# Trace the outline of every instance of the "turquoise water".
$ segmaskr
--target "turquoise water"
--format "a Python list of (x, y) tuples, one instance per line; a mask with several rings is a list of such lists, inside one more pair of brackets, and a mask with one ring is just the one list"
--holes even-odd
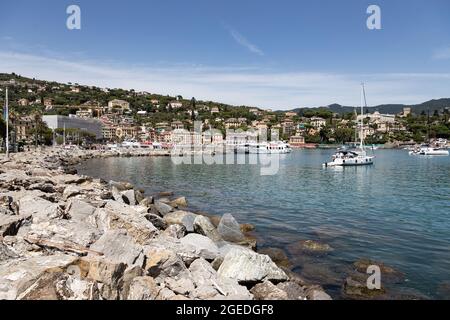
[(80, 166), (80, 172), (105, 179), (125, 180), (147, 190), (147, 194), (170, 190), (187, 197), (192, 208), (215, 214), (231, 213), (241, 222), (249, 222), (255, 224), (260, 247), (268, 246), (286, 249), (292, 243), (306, 238), (329, 243), (335, 250), (324, 256), (290, 255), (296, 271), (309, 280), (322, 284), (334, 296), (339, 298), (341, 286), (353, 262), (360, 258), (368, 258), (382, 262), (404, 273), (406, 281), (395, 285), (395, 293), (425, 296), (431, 298), (449, 298), (450, 276), (450, 157), (423, 158), (409, 156), (405, 150), (376, 150), (375, 166), (323, 169), (321, 164), (329, 159), (334, 150), (300, 150), (281, 157), (278, 174), (271, 176), (261, 176), (259, 165), (205, 165), (174, 164), (170, 158), (115, 158), (90, 160)]

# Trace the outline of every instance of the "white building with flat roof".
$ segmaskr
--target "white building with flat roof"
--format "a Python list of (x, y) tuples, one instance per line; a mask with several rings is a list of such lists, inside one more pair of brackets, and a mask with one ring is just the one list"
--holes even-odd
[(93, 119), (88, 119), (76, 117), (70, 117), (58, 115), (45, 115), (41, 117), (44, 123), (45, 122), (49, 128), (53, 130), (58, 129), (63, 129), (64, 127), (67, 129), (78, 129), (89, 132), (95, 134), (96, 139), (102, 139), (102, 124), (99, 120)]

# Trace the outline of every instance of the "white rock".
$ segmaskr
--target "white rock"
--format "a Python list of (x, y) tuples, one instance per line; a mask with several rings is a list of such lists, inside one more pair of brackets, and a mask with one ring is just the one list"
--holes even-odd
[(212, 240), (207, 237), (197, 234), (191, 233), (180, 239), (181, 243), (186, 245), (193, 246), (198, 254), (202, 257), (208, 260), (214, 260), (219, 254), (219, 250), (216, 244)]
[(223, 261), (218, 270), (218, 274), (223, 277), (236, 279), (239, 283), (256, 282), (262, 281), (266, 279), (269, 280), (287, 280), (288, 278), (284, 271), (277, 267), (275, 263), (267, 255), (263, 255), (247, 250), (231, 249), (225, 256)]

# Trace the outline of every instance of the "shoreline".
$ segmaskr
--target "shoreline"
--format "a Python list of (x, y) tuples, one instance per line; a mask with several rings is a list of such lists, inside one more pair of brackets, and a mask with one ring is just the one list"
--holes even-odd
[(288, 269), (277, 265), (269, 256), (255, 252), (256, 243), (246, 237), (237, 221), (228, 213), (214, 222), (206, 215), (186, 211), (187, 202), (183, 196), (170, 200), (171, 194), (145, 197), (143, 193), (128, 182), (105, 181), (77, 174), (72, 167), (88, 159), (121, 156), (168, 156), (162, 152), (150, 150), (132, 150), (125, 154), (114, 151), (84, 150), (66, 150), (58, 148), (47, 148), (36, 151), (14, 154), (7, 161), (3, 154), (0, 158), (0, 299), (110, 299), (155, 300), (209, 299), (264, 300), (269, 299), (292, 300), (327, 300), (331, 299), (320, 286), (307, 283)]

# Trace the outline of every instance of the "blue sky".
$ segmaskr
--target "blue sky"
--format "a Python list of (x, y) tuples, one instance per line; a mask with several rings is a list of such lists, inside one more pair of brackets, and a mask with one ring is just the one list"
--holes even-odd
[[(13, 72), (42, 79), (77, 82), (91, 85), (131, 88), (165, 94), (180, 94), (184, 96), (277, 109), (287, 109), (295, 107), (328, 105), (335, 102), (348, 105), (359, 104), (359, 82), (364, 81), (367, 87), (369, 104), (394, 103), (420, 103), (430, 98), (450, 97), (450, 2), (446, 0), (426, 0), (367, 1), (363, 0), (255, 1), (168, 0), (162, 1), (50, 0), (32, 1), (16, 0), (2, 3), (0, 14), (0, 72)], [(67, 30), (66, 25), (66, 8), (73, 3), (81, 7), (81, 30)], [(367, 6), (375, 4), (381, 8), (382, 30), (370, 30), (366, 28)]]

